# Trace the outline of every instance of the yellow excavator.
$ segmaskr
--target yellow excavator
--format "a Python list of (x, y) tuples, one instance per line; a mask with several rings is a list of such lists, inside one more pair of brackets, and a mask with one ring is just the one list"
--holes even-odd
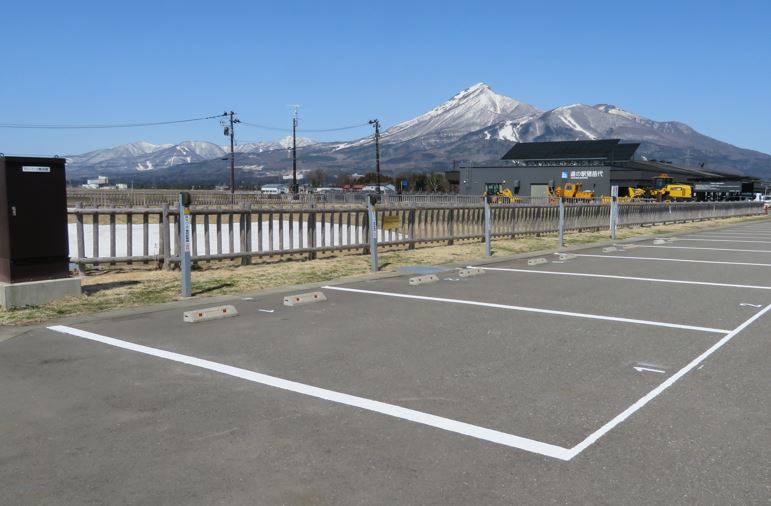
[(565, 199), (584, 200), (591, 200), (595, 197), (593, 191), (582, 190), (582, 183), (578, 183), (566, 182), (563, 188), (559, 186), (553, 188), (549, 187), (548, 190), (550, 201), (555, 202), (561, 197)]

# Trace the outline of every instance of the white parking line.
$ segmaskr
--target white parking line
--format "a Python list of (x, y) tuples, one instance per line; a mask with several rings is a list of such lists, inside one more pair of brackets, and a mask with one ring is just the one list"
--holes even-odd
[(391, 297), (436, 302), (441, 302), (511, 310), (591, 319), (620, 322), (697, 331), (728, 334), (729, 330), (653, 321), (573, 312), (500, 304), (466, 300), (444, 298), (398, 293), (367, 290), (335, 286), (323, 286), (322, 289)]
[(696, 235), (724, 236), (732, 236), (755, 237), (771, 237), (771, 233), (764, 233), (742, 232), (698, 232), (693, 234), (689, 234), (689, 236)]
[(644, 248), (653, 248), (676, 249), (706, 250), (715, 251), (723, 251), (740, 252), (763, 253), (771, 253), (771, 250), (738, 249), (724, 248), (697, 247), (679, 246), (670, 246), (648, 245), (638, 244), (637, 247)]
[(598, 258), (621, 259), (634, 260), (659, 261), (693, 263), (718, 264), (729, 265), (751, 266), (764, 267), (771, 267), (771, 263), (757, 263), (741, 262), (719, 261), (685, 259), (678, 259), (654, 257), (623, 256), (615, 255), (586, 254), (576, 254), (577, 257), (593, 257)]
[(670, 377), (657, 387), (589, 436), (583, 441), (571, 449), (571, 458), (580, 453), (630, 416), (643, 407), (680, 379), (682, 377), (705, 360), (712, 354), (727, 343), (743, 330), (757, 320), (771, 309), (771, 305), (767, 305), (766, 307), (754, 315), (718, 341), (718, 342)]
[(51, 326), (50, 330), (67, 334), (148, 355), (213, 371), (252, 382), (371, 411), (491, 442), (562, 460), (568, 460), (574, 456), (574, 451), (562, 447), (477, 426), (395, 405), (312, 386), (220, 363), (137, 344), (65, 326)]
[(584, 273), (553, 271), (536, 270), (505, 268), (500, 268), (480, 267), (484, 270), (523, 273), (580, 277), (586, 277), (623, 280), (651, 282), (711, 286), (748, 289), (771, 290), (771, 286), (766, 286), (722, 283), (667, 279), (638, 277)]
[(47, 329), (124, 349), (216, 372), (260, 384), (374, 412), (491, 442), (566, 461), (571, 460), (642, 408), (688, 373), (771, 309), (768, 305), (722, 338), (718, 342), (615, 417), (572, 448), (566, 448), (414, 410), (395, 405), (312, 386), (259, 373), (195, 357), (137, 344), (65, 326), (52, 326)]
[(742, 239), (771, 239), (771, 236), (766, 237), (762, 237), (755, 235), (740, 235), (736, 234), (732, 235), (721, 234), (721, 235), (692, 234), (688, 237), (698, 239), (717, 239), (734, 240), (734, 242), (743, 242)]
[(713, 242), (728, 242), (751, 243), (756, 243), (771, 244), (771, 241), (746, 240), (721, 239), (714, 239), (692, 238), (684, 238), (678, 237), (676, 241), (690, 241)]

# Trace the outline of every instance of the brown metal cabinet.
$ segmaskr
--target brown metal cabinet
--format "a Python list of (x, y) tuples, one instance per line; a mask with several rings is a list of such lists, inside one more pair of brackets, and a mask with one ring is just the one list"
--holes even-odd
[(9, 157), (0, 156), (0, 282), (10, 283), (69, 277), (65, 158)]

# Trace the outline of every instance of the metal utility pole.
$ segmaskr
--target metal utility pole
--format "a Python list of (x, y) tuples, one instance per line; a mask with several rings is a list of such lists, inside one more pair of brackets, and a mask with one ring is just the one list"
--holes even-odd
[(375, 129), (375, 133), (376, 155), (376, 171), (377, 193), (381, 193), (380, 176), (380, 151), (379, 147), (380, 131), (380, 123), (378, 119), (369, 120), (369, 124), (373, 125)]
[(226, 126), (224, 130), (224, 134), (230, 137), (230, 191), (232, 195), (235, 190), (235, 166), (234, 143), (234, 124), (240, 122), (235, 116), (235, 112), (231, 111), (223, 113), (223, 116), (229, 117), (229, 126)]
[(292, 121), (292, 126), (293, 138), (292, 149), (293, 171), (292, 186), (291, 190), (294, 195), (297, 195), (299, 192), (299, 188), (297, 180), (297, 165), (296, 142), (296, 131), (298, 124), (298, 113), (299, 105), (289, 105), (294, 108), (294, 111)]

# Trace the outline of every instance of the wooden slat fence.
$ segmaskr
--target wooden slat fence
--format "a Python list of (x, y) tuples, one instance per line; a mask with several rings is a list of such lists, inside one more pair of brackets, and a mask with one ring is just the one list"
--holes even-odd
[[(193, 261), (240, 259), (242, 264), (249, 264), (252, 258), (263, 256), (303, 255), (312, 260), (321, 252), (355, 250), (368, 251), (368, 225), (366, 208), (362, 206), (343, 208), (289, 207), (285, 208), (255, 207), (248, 203), (244, 206), (221, 208), (192, 207)], [(110, 207), (88, 208), (78, 205), (68, 210), (70, 217), (70, 257), (83, 269), (88, 265), (126, 263), (153, 264), (160, 268), (168, 268), (179, 262), (179, 221), (177, 207), (164, 204), (157, 207)], [(457, 241), (482, 240), (484, 236), (484, 211), (482, 206), (392, 206), (377, 207), (377, 223), (382, 224), (387, 216), (396, 217), (399, 229), (378, 229), (378, 244), (414, 248), (421, 243), (452, 244)], [(715, 218), (759, 214), (763, 212), (762, 202), (718, 202), (714, 203), (645, 203), (623, 204), (619, 205), (619, 226), (704, 220)], [(495, 238), (511, 238), (552, 233), (558, 230), (559, 211), (557, 205), (493, 205), (491, 235)], [(610, 206), (597, 204), (566, 204), (566, 230), (601, 230), (608, 229)]]

